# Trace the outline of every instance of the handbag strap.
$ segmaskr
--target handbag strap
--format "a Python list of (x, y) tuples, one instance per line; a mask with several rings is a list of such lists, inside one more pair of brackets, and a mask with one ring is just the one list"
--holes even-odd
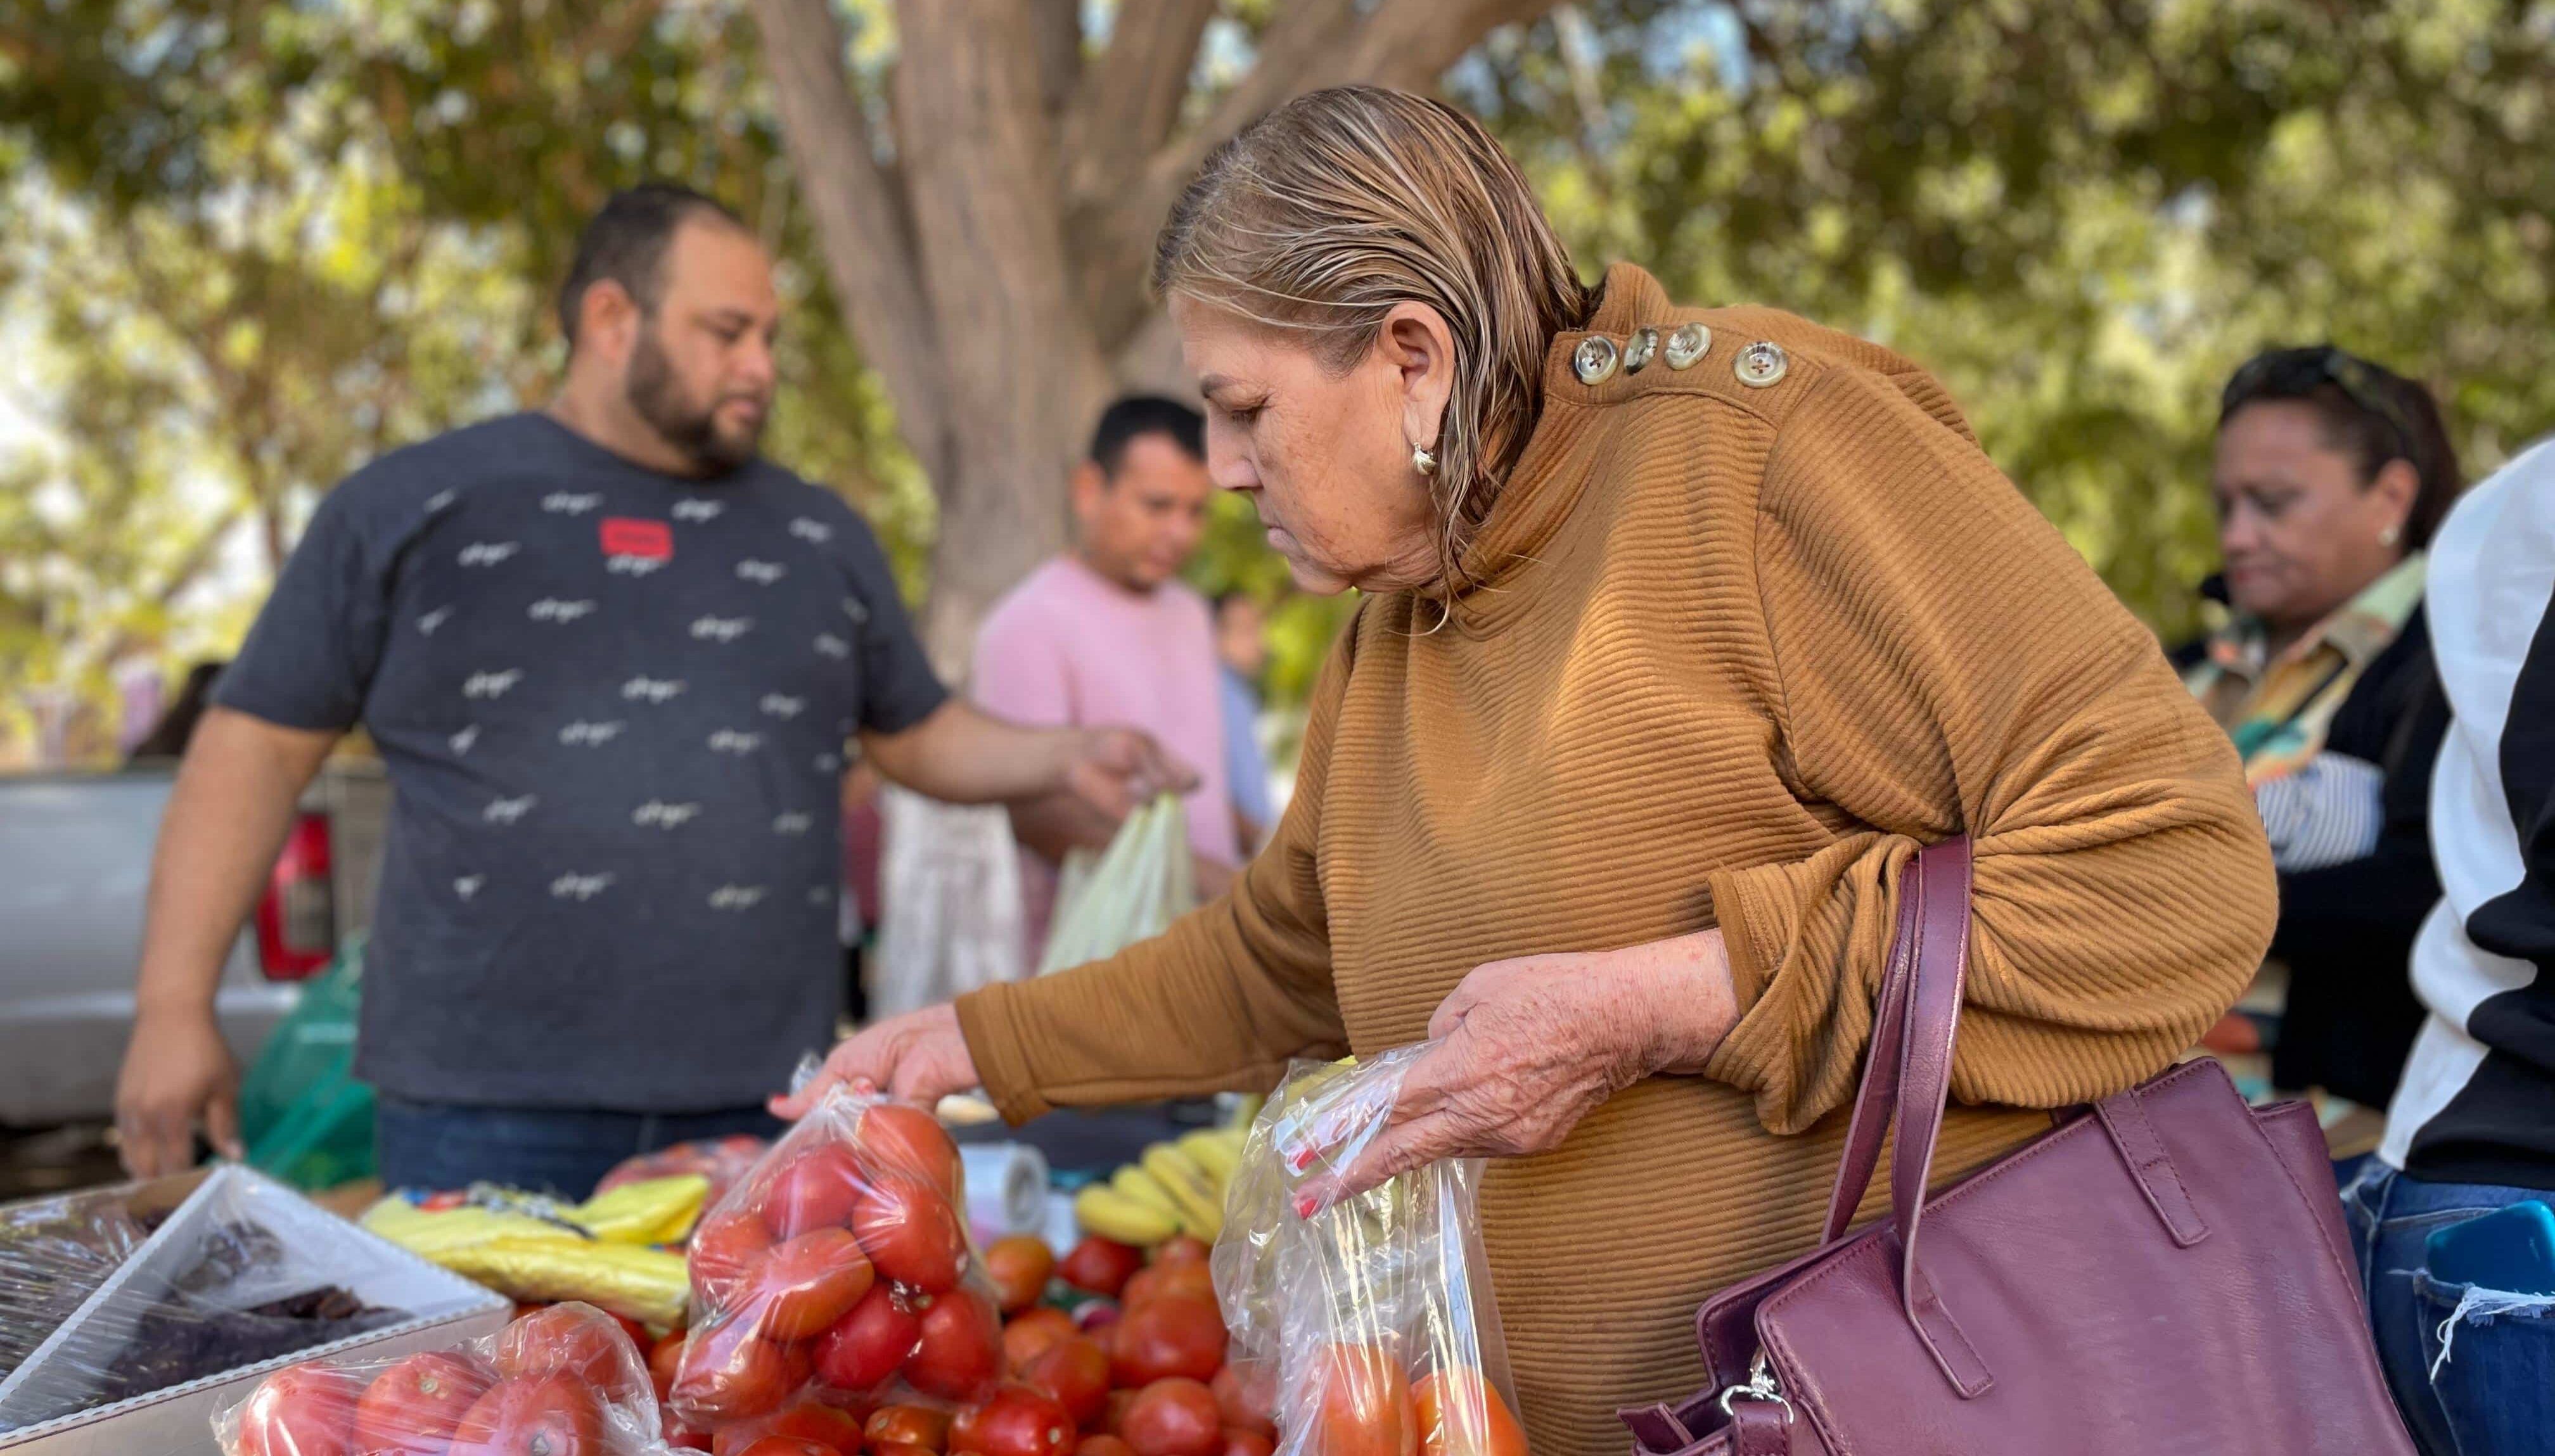
[(1918, 1236), (1926, 1187), (1948, 1095), (1959, 1011), (1962, 1004), (1971, 917), (1972, 857), (1969, 838), (1959, 835), (1920, 850), (1901, 875), (1893, 942), (1877, 1001), (1871, 1047), (1829, 1206), (1823, 1243), (1842, 1237), (1871, 1180), (1891, 1123), (1897, 1127), (1891, 1170), (1891, 1211), (1900, 1251), (1900, 1289), (1903, 1313), (1955, 1387), (1972, 1398), (1991, 1389), (1994, 1379), (1951, 1315), (1918, 1260)]

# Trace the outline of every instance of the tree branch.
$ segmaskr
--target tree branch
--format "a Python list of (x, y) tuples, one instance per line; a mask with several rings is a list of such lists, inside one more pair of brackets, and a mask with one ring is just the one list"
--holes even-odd
[(1078, 210), (1071, 233), (1086, 240), (1082, 284), (1103, 348), (1114, 351), (1124, 347), (1148, 311), (1143, 280), (1153, 240), (1175, 199), (1213, 148), (1284, 100), (1310, 89), (1361, 82), (1423, 90), (1493, 28), (1538, 17), (1558, 0), (1383, 0), (1362, 21), (1355, 18), (1356, 0), (1303, 0), (1283, 10), (1264, 36), (1256, 62), (1199, 126), (1155, 150), (1131, 189), (1122, 180), (1114, 189), (1114, 204)]
[(1101, 206), (1124, 182), (1126, 172), (1163, 143), (1178, 119), (1205, 27), (1217, 8), (1216, 0), (1123, 0), (1106, 50), (1085, 75), (1065, 119), (1060, 150), (1066, 167), (1066, 196), (1071, 207)]
[(906, 199), (880, 166), (867, 116), (844, 74), (844, 41), (828, 0), (752, 0), (795, 177), (809, 207), (831, 282), (855, 337), (888, 391), (905, 440), (929, 478), (941, 481), (955, 466), (954, 432), (936, 368), (937, 334), (928, 305)]
[(1079, 0), (1032, 0), (1030, 17), (1043, 108), (1051, 120), (1059, 118), (1076, 91), (1084, 73)]

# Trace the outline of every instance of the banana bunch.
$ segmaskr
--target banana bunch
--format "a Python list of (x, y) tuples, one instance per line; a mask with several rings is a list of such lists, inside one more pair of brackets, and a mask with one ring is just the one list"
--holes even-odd
[(1137, 1161), (1119, 1167), (1108, 1182), (1091, 1184), (1075, 1196), (1076, 1218), (1086, 1232), (1137, 1247), (1153, 1246), (1183, 1232), (1212, 1244), (1222, 1227), (1226, 1185), (1239, 1164), (1244, 1130), (1230, 1127), (1189, 1133), (1176, 1140), (1151, 1145)]

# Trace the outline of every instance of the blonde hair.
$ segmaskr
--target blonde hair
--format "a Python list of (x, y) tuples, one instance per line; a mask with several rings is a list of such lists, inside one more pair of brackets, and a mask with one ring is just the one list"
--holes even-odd
[(1541, 405), (1544, 356), (1555, 334), (1584, 325), (1596, 303), (1516, 164), (1476, 121), (1437, 101), (1377, 86), (1316, 90), (1285, 103), (1217, 148), (1181, 194), (1157, 240), (1152, 280), (1157, 296), (1188, 295), (1276, 328), (1304, 332), (1326, 367), (1343, 371), (1372, 347), (1391, 308), (1404, 303), (1426, 303), (1442, 315), (1453, 336), (1454, 385), (1431, 449), (1438, 463), (1429, 483), (1439, 528), (1438, 547), (1448, 592), (1465, 585), (1462, 557), (1532, 431)]

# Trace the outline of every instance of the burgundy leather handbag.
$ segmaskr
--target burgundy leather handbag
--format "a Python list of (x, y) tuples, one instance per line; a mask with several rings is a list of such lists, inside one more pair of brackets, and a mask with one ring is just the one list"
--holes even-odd
[[(1902, 883), (1896, 936), (1820, 1248), (1711, 1297), (1697, 1313), (1697, 1330), (1710, 1387), (1688, 1401), (1623, 1410), (1638, 1456), (1897, 1456), (1901, 1453), (2413, 1453), (2378, 1369), (2322, 1135), (2306, 1104), (2249, 1108), (2216, 1061), (2195, 1060), (2072, 1115), (2048, 1134), (1928, 1198), (1925, 1186), (1946, 1098), (1970, 930), (1970, 843), (1961, 837), (1922, 850)], [(1889, 1216), (1847, 1238), (1845, 1230), (1877, 1166), (1893, 1108), (1897, 1127)]]

